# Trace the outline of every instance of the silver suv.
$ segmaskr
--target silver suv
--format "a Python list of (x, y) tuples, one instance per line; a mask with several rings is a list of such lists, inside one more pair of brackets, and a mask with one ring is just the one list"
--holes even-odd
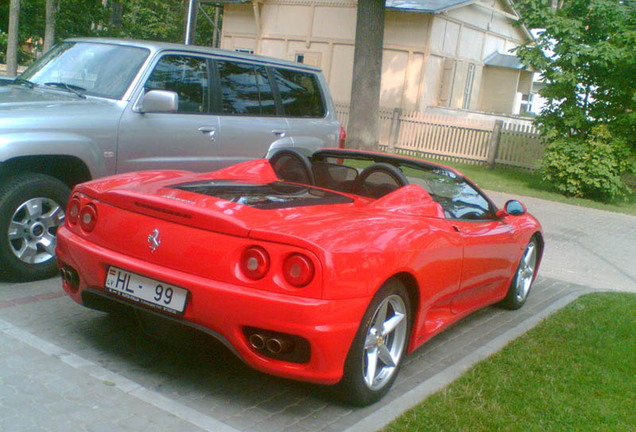
[(342, 146), (344, 136), (324, 77), (319, 69), (295, 63), (223, 50), (163, 43), (106, 39), (69, 39), (56, 46), (10, 83), (0, 86), (0, 280), (28, 280), (51, 276), (56, 270), (54, 257), (56, 228), (64, 221), (64, 208), (72, 186), (90, 179), (127, 171), (154, 169), (180, 169), (196, 171), (211, 171), (242, 161), (265, 156), (280, 148), (296, 147), (312, 151), (318, 148)]

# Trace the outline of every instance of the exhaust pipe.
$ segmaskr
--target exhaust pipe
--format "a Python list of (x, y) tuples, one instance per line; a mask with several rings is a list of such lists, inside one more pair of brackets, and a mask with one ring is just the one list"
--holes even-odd
[(255, 333), (249, 336), (249, 342), (252, 347), (253, 348), (257, 350), (261, 350), (265, 348), (267, 343), (266, 339), (263, 335), (256, 333)]
[(275, 337), (274, 337), (267, 340), (266, 345), (268, 351), (274, 354), (279, 354), (284, 353), (289, 351), (292, 345), (289, 340)]
[(271, 358), (277, 360), (300, 364), (309, 362), (311, 357), (311, 347), (308, 340), (302, 337), (295, 335), (282, 333), (274, 331), (247, 326), (243, 328), (244, 340), (251, 350), (256, 351), (259, 355)]
[(75, 270), (69, 266), (66, 265), (60, 268), (60, 274), (64, 282), (67, 284), (75, 291), (79, 288), (79, 276)]

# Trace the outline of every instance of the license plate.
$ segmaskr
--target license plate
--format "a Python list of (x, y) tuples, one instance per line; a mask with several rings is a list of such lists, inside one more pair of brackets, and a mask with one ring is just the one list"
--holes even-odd
[(105, 284), (105, 288), (110, 292), (115, 293), (127, 299), (157, 308), (175, 314), (184, 312), (188, 291), (182, 288), (177, 287), (149, 278), (139, 275), (111, 266), (108, 271)]

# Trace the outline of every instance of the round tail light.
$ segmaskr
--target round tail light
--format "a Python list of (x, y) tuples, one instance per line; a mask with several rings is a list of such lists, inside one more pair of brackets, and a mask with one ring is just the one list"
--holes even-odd
[(73, 197), (69, 202), (67, 209), (66, 216), (68, 221), (71, 225), (75, 225), (78, 223), (80, 210), (80, 202), (77, 197)]
[(310, 283), (314, 276), (314, 266), (310, 258), (301, 254), (293, 254), (286, 258), (283, 264), (283, 274), (287, 282), (291, 285), (298, 288), (303, 287)]
[(93, 231), (97, 222), (97, 211), (93, 204), (88, 204), (81, 208), (79, 215), (79, 222), (81, 227), (84, 231), (89, 232)]
[(241, 270), (245, 276), (251, 279), (256, 280), (262, 279), (267, 273), (270, 267), (270, 259), (268, 254), (263, 248), (257, 247), (250, 247), (243, 252), (240, 264)]

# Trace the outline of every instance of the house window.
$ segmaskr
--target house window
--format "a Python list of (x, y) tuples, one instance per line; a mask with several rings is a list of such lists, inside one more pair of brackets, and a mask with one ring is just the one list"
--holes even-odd
[(453, 91), (453, 83), (455, 79), (456, 63), (455, 59), (447, 58), (444, 61), (443, 68), (440, 85), (439, 102), (439, 106), (450, 106), (450, 103)]
[(295, 62), (319, 67), (321, 59), (321, 53), (311, 52), (295, 52)]
[(534, 96), (534, 94), (530, 93), (528, 94), (522, 94), (522, 96), (520, 104), (520, 114), (523, 115), (527, 114), (532, 113), (532, 107)]
[(473, 83), (474, 79), (475, 64), (469, 64), (464, 93), (464, 96), (462, 109), (469, 109)]

